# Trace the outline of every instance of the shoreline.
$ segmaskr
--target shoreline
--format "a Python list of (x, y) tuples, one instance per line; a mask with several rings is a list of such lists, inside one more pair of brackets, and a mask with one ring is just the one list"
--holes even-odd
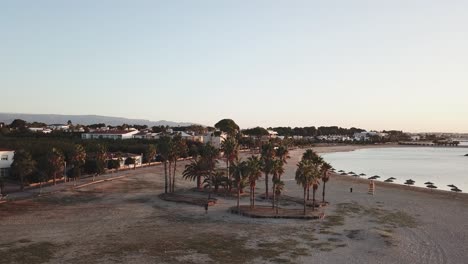
[[(396, 190), (407, 191), (417, 193), (428, 194), (435, 198), (446, 199), (452, 200), (453, 199), (460, 199), (464, 200), (468, 203), (468, 193), (461, 192), (457, 193), (452, 191), (437, 189), (431, 189), (423, 187), (417, 186), (408, 186), (403, 184), (395, 183), (389, 183), (377, 180), (373, 180), (377, 188), (382, 188), (388, 190)], [(368, 186), (370, 180), (366, 178), (362, 178), (350, 176), (341, 175), (336, 173), (332, 173), (333, 180), (337, 180), (344, 183), (349, 184), (357, 184), (365, 186)]]

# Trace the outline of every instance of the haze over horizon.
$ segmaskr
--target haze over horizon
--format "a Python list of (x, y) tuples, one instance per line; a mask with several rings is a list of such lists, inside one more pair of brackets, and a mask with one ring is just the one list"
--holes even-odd
[(363, 1), (328, 1), (320, 3), (312, 1), (255, 1), (230, 3), (215, 1), (85, 1), (73, 2), (51, 1), (13, 1), (0, 3), (0, 30), (3, 40), (0, 44), (0, 77), (1, 97), (0, 112), (51, 114), (100, 115), (155, 120), (181, 121), (212, 125), (222, 118), (233, 118), (241, 127), (266, 126), (326, 126), (359, 127), (371, 130), (396, 129), (411, 132), (468, 132), (467, 116), (468, 80), (468, 22), (466, 1)]

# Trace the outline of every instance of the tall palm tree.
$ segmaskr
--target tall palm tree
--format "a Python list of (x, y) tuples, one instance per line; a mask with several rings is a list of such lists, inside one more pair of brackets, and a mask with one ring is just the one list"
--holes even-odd
[(247, 159), (248, 174), (250, 186), (250, 204), (251, 208), (255, 208), (255, 197), (256, 181), (261, 177), (262, 173), (261, 166), (261, 162), (258, 156), (253, 155)]
[(83, 146), (78, 144), (76, 145), (75, 145), (70, 158), (71, 162), (73, 166), (73, 176), (75, 179), (80, 177), (81, 175), (81, 170), (82, 168), (85, 163), (86, 157), (86, 152)]
[(281, 160), (284, 164), (287, 164), (287, 159), (290, 159), (289, 152), (286, 146), (282, 145), (281, 145), (276, 149), (275, 153), (277, 158)]
[[(200, 150), (200, 158), (202, 162), (208, 171), (207, 177), (211, 177), (215, 171), (216, 165), (218, 162), (219, 150), (210, 144), (205, 144)], [(211, 198), (212, 186), (210, 185), (209, 199)]]
[(23, 190), (24, 188), (25, 182), (25, 178), (30, 175), (35, 170), (37, 163), (32, 158), (31, 154), (23, 149), (18, 149), (20, 150), (15, 151), (13, 163), (12, 162), (11, 169), (12, 175), (13, 175), (19, 178), (21, 184), (20, 189)]
[(151, 161), (155, 159), (156, 155), (156, 146), (152, 144), (150, 144), (146, 147), (145, 154), (146, 158), (149, 164), (150, 165), (151, 165)]
[(329, 171), (332, 167), (329, 163), (325, 162), (323, 162), (321, 167), (322, 179), (323, 183), (322, 198), (322, 203), (325, 203), (325, 186), (326, 184), (329, 180), (330, 176)]
[(264, 173), (265, 177), (265, 199), (269, 199), (269, 175), (271, 172), (273, 164), (273, 160), (275, 156), (275, 150), (273, 145), (269, 142), (267, 143), (262, 145), (261, 148), (261, 153), (262, 169)]
[(313, 210), (315, 209), (316, 199), (315, 200), (316, 194), (316, 192), (320, 183), (321, 173), (320, 168), (318, 164), (313, 163), (312, 166), (311, 183), (310, 185), (312, 186), (313, 190), (312, 209)]
[(97, 145), (96, 156), (96, 171), (98, 175), (99, 175), (105, 172), (106, 166), (107, 154), (107, 150), (105, 146), (100, 144)]
[(229, 168), (230, 163), (231, 163), (236, 159), (238, 158), (238, 144), (235, 138), (233, 137), (229, 137), (221, 143), (221, 149), (223, 152), (223, 156), (226, 160), (227, 175), (230, 177)]
[(50, 175), (52, 175), (53, 179), (53, 183), (55, 186), (56, 182), (57, 174), (58, 174), (63, 171), (64, 167), (64, 158), (63, 153), (59, 150), (55, 148), (52, 148), (50, 152), (48, 153), (47, 158), (49, 167), (49, 171)]
[(311, 149), (307, 149), (303, 154), (302, 159), (307, 160), (312, 160), (318, 157), (318, 154), (314, 151)]
[[(317, 165), (318, 166), (320, 166), (323, 162), (323, 158), (316, 153), (316, 152), (311, 149), (308, 149), (303, 153), (302, 160), (308, 160)], [(307, 200), (309, 200), (310, 192), (310, 188), (311, 186), (317, 188), (318, 188), (318, 186), (310, 185), (307, 190)]]
[(173, 138), (173, 148), (172, 153), (173, 165), (172, 184), (171, 183), (172, 190), (170, 191), (174, 192), (175, 190), (175, 181), (176, 177), (175, 177), (177, 165), (177, 160), (181, 157), (185, 156), (187, 152), (187, 146), (185, 140), (184, 141), (180, 135), (179, 135)]
[(168, 193), (169, 183), (168, 173), (168, 169), (167, 167), (170, 154), (171, 150), (172, 140), (170, 137), (164, 136), (160, 138), (158, 145), (158, 147), (161, 159), (164, 164), (165, 184), (165, 193)]
[(271, 171), (273, 178), (272, 177), (273, 189), (272, 209), (273, 208), (275, 207), (275, 187), (276, 189), (275, 183), (276, 181), (281, 179), (281, 176), (284, 172), (284, 164), (282, 160), (280, 159), (274, 159), (272, 164), (272, 168)]
[(248, 173), (248, 167), (246, 162), (237, 160), (231, 164), (231, 168), (230, 170), (235, 182), (236, 182), (237, 194), (237, 208), (239, 215), (240, 213), (240, 202), (241, 186), (241, 182), (247, 177)]
[(312, 169), (313, 165), (311, 161), (306, 159), (302, 159), (297, 165), (297, 168), (295, 176), (296, 183), (302, 187), (303, 189), (303, 210), (304, 216), (306, 213), (306, 206), (307, 191), (312, 181)]
[(273, 182), (275, 187), (274, 188), (274, 192), (276, 200), (276, 214), (278, 214), (279, 202), (279, 197), (284, 189), (284, 184), (285, 183), (278, 178), (276, 179), (274, 179)]

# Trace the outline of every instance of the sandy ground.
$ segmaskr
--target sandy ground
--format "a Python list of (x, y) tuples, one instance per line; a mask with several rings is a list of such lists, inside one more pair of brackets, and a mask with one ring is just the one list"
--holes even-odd
[[(326, 199), (332, 204), (324, 209), (326, 216), (324, 220), (253, 219), (230, 214), (226, 211), (237, 202), (234, 198), (219, 198), (219, 204), (210, 208), (207, 215), (202, 207), (161, 201), (157, 196), (163, 189), (164, 180), (162, 166), (134, 170), (131, 176), (110, 182), (102, 183), (29, 200), (0, 205), (0, 263), (238, 263), (465, 263), (468, 256), (468, 197), (464, 194), (420, 191), (416, 188), (377, 183), (376, 196), (367, 195), (367, 182), (344, 176), (334, 176), (326, 186)], [(285, 195), (301, 197), (302, 192), (293, 180), (296, 165), (303, 150), (293, 150), (283, 178), (286, 183)], [(317, 152), (334, 151), (351, 151), (353, 147), (318, 147)], [(186, 192), (196, 184), (178, 179), (178, 188)], [(257, 193), (264, 191), (264, 182), (259, 182)], [(248, 204), (248, 196), (242, 199), (241, 203)], [(353, 193), (348, 192), (350, 187), (354, 189)]]

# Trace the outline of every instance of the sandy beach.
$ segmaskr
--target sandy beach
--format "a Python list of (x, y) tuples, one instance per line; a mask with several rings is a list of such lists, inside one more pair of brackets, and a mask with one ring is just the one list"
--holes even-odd
[[(253, 219), (227, 213), (229, 208), (236, 204), (236, 199), (219, 197), (219, 203), (209, 209), (208, 215), (202, 207), (163, 201), (158, 198), (164, 187), (163, 166), (157, 166), (126, 172), (128, 177), (28, 200), (0, 204), (0, 263), (248, 263), (465, 263), (468, 256), (468, 195), (437, 191), (377, 182), (375, 196), (367, 194), (368, 181), (345, 176), (334, 175), (326, 186), (326, 199), (331, 204), (323, 209), (326, 216), (323, 220)], [(295, 170), (303, 150), (292, 150), (283, 178), (286, 183), (285, 195), (301, 197), (302, 192), (293, 179)], [(320, 153), (353, 150), (364, 146), (326, 146), (313, 148)], [(179, 177), (177, 186), (188, 193), (195, 183), (184, 181)], [(264, 192), (264, 181), (257, 183), (258, 193)], [(241, 199), (241, 204), (249, 204), (248, 196)], [(186, 162), (181, 162), (178, 169), (180, 175)], [(299, 206), (283, 202), (282, 206)], [(321, 190), (316, 197), (321, 200)], [(257, 205), (267, 204), (258, 200)]]

